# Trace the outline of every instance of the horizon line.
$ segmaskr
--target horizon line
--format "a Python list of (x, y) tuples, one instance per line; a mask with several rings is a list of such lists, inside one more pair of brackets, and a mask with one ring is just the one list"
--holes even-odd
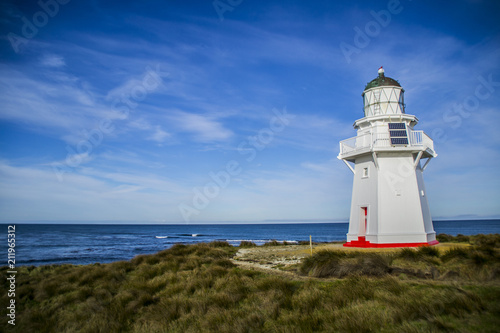
[[(144, 221), (138, 220), (127, 221), (117, 220), (61, 220), (57, 221), (49, 220), (34, 220), (12, 221), (0, 221), (0, 224), (38, 224), (57, 225), (64, 224), (101, 225), (155, 225), (226, 225), (230, 224), (235, 225), (277, 224), (324, 224), (349, 223), (349, 219), (341, 220), (316, 219), (308, 220), (301, 220), (297, 219), (293, 220), (282, 219), (284, 220), (273, 219), (269, 220), (241, 221), (195, 221), (191, 222), (169, 221), (154, 221), (148, 220)], [(500, 216), (496, 216), (486, 217), (458, 216), (456, 217), (439, 217), (432, 220), (434, 222), (459, 221), (473, 221), (496, 220), (500, 220)]]

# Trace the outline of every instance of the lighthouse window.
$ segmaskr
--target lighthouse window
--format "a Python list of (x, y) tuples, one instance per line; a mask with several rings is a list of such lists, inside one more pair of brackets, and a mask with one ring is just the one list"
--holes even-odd
[(364, 168), (363, 169), (362, 178), (367, 178), (368, 176), (368, 167)]
[(405, 123), (390, 123), (388, 124), (391, 143), (391, 145), (408, 145), (408, 138), (407, 134), (406, 125)]
[(374, 114), (376, 115), (380, 114), (380, 109), (381, 111), (380, 104), (380, 97), (381, 91), (379, 90), (374, 92), (375, 105), (374, 106)]

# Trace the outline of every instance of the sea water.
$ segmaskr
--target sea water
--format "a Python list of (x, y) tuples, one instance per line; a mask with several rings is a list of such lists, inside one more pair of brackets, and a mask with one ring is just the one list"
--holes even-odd
[[(124, 224), (15, 224), (16, 232), (16, 265), (77, 264), (104, 263), (121, 260), (128, 260), (139, 254), (152, 254), (177, 244), (191, 244), (200, 242), (225, 241), (236, 247), (242, 241), (250, 241), (260, 245), (273, 240), (295, 243), (302, 241), (309, 241), (309, 235), (314, 242), (322, 242), (345, 241), (349, 223), (267, 223), (265, 224), (185, 224), (180, 225)], [(500, 220), (471, 220), (467, 221), (434, 221), (435, 232), (453, 235), (462, 234), (466, 235), (479, 234), (500, 233)], [(0, 245), (0, 250), (7, 254), (7, 238)], [(7, 235), (7, 224), (2, 224), (3, 234)], [(0, 266), (7, 265), (7, 255), (4, 260), (0, 262)]]

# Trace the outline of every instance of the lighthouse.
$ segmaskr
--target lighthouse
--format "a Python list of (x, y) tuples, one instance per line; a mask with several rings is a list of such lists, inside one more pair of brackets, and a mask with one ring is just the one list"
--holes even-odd
[(364, 106), (364, 117), (355, 121), (353, 126), (358, 131), (356, 136), (340, 142), (340, 151), (338, 157), (347, 165), (354, 175), (349, 225), (346, 247), (405, 247), (424, 246), (437, 244), (423, 179), (423, 173), (432, 158), (436, 157), (432, 139), (422, 131), (413, 129), (419, 123), (416, 116), (405, 113), (404, 90), (396, 80), (386, 76), (382, 67), (378, 71), (378, 76), (367, 84), (362, 94)]

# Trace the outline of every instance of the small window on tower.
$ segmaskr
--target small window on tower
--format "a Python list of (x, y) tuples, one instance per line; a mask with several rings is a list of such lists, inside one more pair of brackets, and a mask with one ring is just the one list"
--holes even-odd
[(364, 168), (363, 169), (362, 178), (367, 178), (369, 176), (368, 173), (368, 167)]

